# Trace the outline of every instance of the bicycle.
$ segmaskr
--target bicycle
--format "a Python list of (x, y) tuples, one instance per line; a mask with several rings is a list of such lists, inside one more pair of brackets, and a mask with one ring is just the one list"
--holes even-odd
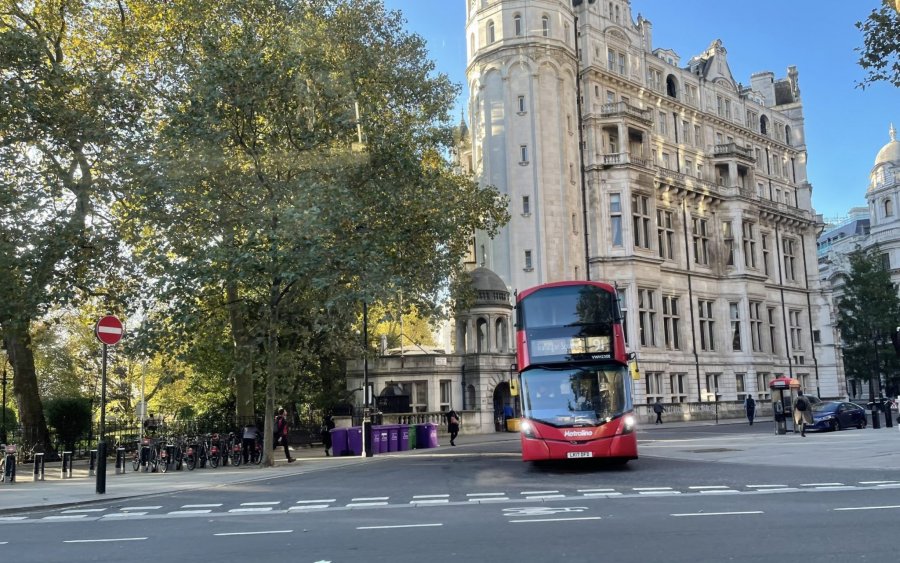
[(132, 461), (133, 470), (137, 471), (141, 466), (145, 472), (149, 471), (156, 472), (158, 468), (159, 462), (158, 447), (153, 438), (149, 437), (144, 437), (138, 442), (138, 446), (134, 454)]

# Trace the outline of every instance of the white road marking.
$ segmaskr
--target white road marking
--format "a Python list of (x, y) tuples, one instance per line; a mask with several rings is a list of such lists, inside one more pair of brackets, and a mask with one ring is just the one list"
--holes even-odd
[(65, 510), (61, 511), (61, 515), (62, 514), (87, 513), (102, 512), (108, 509), (106, 508), (93, 508), (91, 509), (73, 509)]
[(777, 484), (755, 484), (751, 485), (749, 484), (745, 487), (752, 488), (780, 488), (787, 487), (787, 485)]
[(681, 494), (681, 491), (669, 490), (647, 490), (638, 492), (641, 495), (656, 495)]
[(471, 498), (468, 499), (469, 502), (479, 502), (502, 501), (507, 501), (510, 499), (504, 496), (502, 497), (493, 497)]
[(112, 513), (106, 514), (102, 516), (104, 519), (119, 518), (134, 516), (142, 516), (148, 514), (148, 512), (142, 511), (130, 511), (128, 512)]
[(862, 481), (864, 482), (859, 482), (859, 484), (866, 485), (890, 484), (894, 483), (898, 483), (898, 481)]
[(876, 485), (877, 487), (892, 488), (900, 487), (900, 483), (893, 483), (891, 484), (882, 484)]
[(432, 495), (415, 495), (411, 498), (415, 499), (419, 499), (440, 498), (449, 498), (450, 494), (436, 494)]
[(168, 512), (168, 515), (178, 515), (199, 514), (206, 514), (212, 511), (208, 509), (201, 509), (199, 510), (185, 510)]
[(740, 492), (735, 490), (729, 489), (713, 489), (711, 490), (700, 490), (699, 493), (704, 494), (722, 494), (736, 493)]
[(519, 493), (522, 495), (537, 495), (552, 494), (560, 492), (557, 490), (548, 490), (546, 491), (527, 491)]
[(631, 490), (638, 491), (669, 491), (673, 489), (670, 487), (642, 487), (640, 488), (634, 488)]
[(16, 517), (0, 517), (0, 522), (14, 521), (18, 521), (25, 520), (28, 518), (23, 516), (18, 516)]
[(64, 540), (63, 544), (64, 543), (90, 543), (111, 542), (134, 541), (140, 541), (147, 540), (147, 537), (132, 537), (130, 538), (118, 538), (96, 539), (88, 539), (68, 540)]
[(320, 499), (316, 500), (300, 500), (295, 503), (297, 504), (312, 504), (331, 503), (336, 501), (336, 499)]
[(509, 523), (520, 523), (543, 522), (557, 522), (568, 521), (591, 520), (600, 520), (602, 517), (571, 517), (569, 518), (552, 518), (540, 519), (518, 520), (510, 520)]
[(610, 492), (606, 493), (584, 493), (583, 496), (586, 497), (597, 497), (604, 496), (602, 497), (615, 496), (621, 496), (622, 494), (623, 493), (615, 492)]
[(130, 507), (126, 507), (120, 508), (120, 511), (136, 511), (157, 510), (163, 507), (158, 505), (156, 506), (146, 506)]
[(876, 506), (856, 507), (834, 508), (833, 511), (844, 511), (867, 510), (890, 509), (900, 509), (900, 505), (889, 505), (885, 506)]
[(816, 490), (850, 490), (858, 488), (852, 485), (837, 485), (835, 486), (823, 486), (815, 487)]
[(350, 503), (345, 506), (348, 507), (357, 507), (376, 506), (380, 506), (387, 505), (387, 502), (361, 502), (359, 503)]
[(410, 501), (410, 504), (416, 504), (414, 505), (425, 504), (445, 504), (449, 503), (449, 499), (422, 499), (418, 500), (414, 500)]
[(292, 533), (294, 530), (273, 530), (269, 531), (242, 532), (220, 533), (215, 533), (214, 536), (237, 536), (254, 535), (277, 534)]
[(836, 483), (806, 483), (798, 485), (804, 487), (821, 487), (840, 486), (844, 486), (844, 484), (835, 482)]
[(192, 504), (182, 505), (181, 509), (182, 508), (206, 508), (221, 507), (223, 503), (216, 503), (212, 504)]
[(736, 512), (727, 512), (705, 513), (678, 513), (670, 514), (670, 516), (677, 517), (702, 516), (714, 516), (737, 515), (742, 515), (763, 514), (763, 511), (738, 511)]
[(491, 492), (489, 493), (469, 493), (465, 496), (470, 497), (479, 497), (500, 496), (506, 496), (506, 493), (498, 492)]
[(609, 489), (578, 489), (577, 492), (582, 493), (598, 493), (613, 492), (616, 490), (611, 488)]
[(405, 528), (430, 527), (439, 527), (444, 525), (441, 523), (432, 523), (430, 524), (419, 524), (397, 525), (371, 526), (364, 526), (355, 528), (359, 530), (392, 529)]
[(362, 497), (358, 498), (352, 498), (351, 500), (354, 502), (381, 501), (384, 501), (389, 500), (390, 497)]
[(76, 519), (83, 518), (87, 516), (86, 514), (80, 514), (76, 515), (59, 515), (47, 516), (42, 519), (46, 520), (55, 519), (61, 520), (66, 519)]
[(288, 511), (304, 510), (313, 509), (318, 509), (327, 508), (331, 505), (325, 504), (321, 504), (315, 505), (309, 504), (311, 505), (294, 506), (288, 507)]
[(272, 506), (280, 504), (280, 501), (268, 501), (266, 502), (251, 502), (241, 503), (240, 506)]
[(247, 507), (249, 508), (237, 508), (228, 510), (229, 513), (241, 513), (262, 512), (267, 512), (272, 510), (272, 507), (251, 507), (253, 508)]
[(5, 545), (9, 543), (4, 541), (2, 542), (0, 542), (0, 545)]
[(727, 489), (730, 487), (726, 486), (690, 486), (689, 489), (700, 490), (725, 489)]
[(566, 495), (562, 494), (551, 494), (547, 495), (526, 496), (526, 500), (533, 500), (552, 499), (565, 498)]

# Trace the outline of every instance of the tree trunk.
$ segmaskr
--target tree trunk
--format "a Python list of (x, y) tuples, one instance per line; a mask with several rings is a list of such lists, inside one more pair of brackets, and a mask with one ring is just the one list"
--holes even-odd
[(30, 333), (28, 329), (31, 323), (27, 321), (19, 325), (6, 325), (4, 332), (4, 341), (13, 371), (13, 393), (18, 410), (19, 420), (23, 427), (23, 447), (26, 451), (39, 446), (43, 452), (49, 453), (53, 451), (39, 393)]
[(278, 341), (277, 337), (280, 296), (279, 292), (280, 284), (276, 282), (272, 284), (270, 292), (270, 317), (268, 325), (266, 350), (267, 356), (265, 411), (265, 425), (264, 445), (265, 449), (264, 466), (274, 466), (274, 441), (275, 387), (278, 358)]
[(225, 284), (226, 296), (234, 348), (234, 356), (235, 406), (235, 412), (239, 424), (243, 425), (255, 420), (254, 382), (253, 373), (253, 345), (246, 328), (243, 312), (239, 299), (239, 294), (236, 282), (230, 281)]

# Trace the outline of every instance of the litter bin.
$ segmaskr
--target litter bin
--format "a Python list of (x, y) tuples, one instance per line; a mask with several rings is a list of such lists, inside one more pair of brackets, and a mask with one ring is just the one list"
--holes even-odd
[(372, 447), (371, 447), (373, 455), (376, 455), (382, 452), (381, 435), (381, 427), (373, 425), (371, 429)]
[(334, 456), (344, 456), (350, 454), (348, 435), (348, 428), (335, 428), (330, 430), (332, 443), (332, 451)]
[(387, 425), (383, 427), (388, 431), (387, 450), (385, 451), (391, 452), (395, 452), (399, 450), (399, 439), (400, 425)]
[(363, 448), (362, 427), (355, 426), (347, 429), (347, 440), (349, 455), (361, 456), (363, 452)]
[(404, 424), (398, 426), (399, 437), (398, 442), (398, 451), (406, 451), (411, 449), (410, 444), (410, 429), (408, 425)]
[(412, 450), (417, 448), (417, 429), (418, 425), (408, 425), (408, 449)]
[(437, 432), (437, 425), (430, 423), (426, 423), (417, 426), (417, 437), (416, 439), (418, 448), (434, 448), (439, 446)]
[(389, 435), (388, 426), (383, 425), (378, 427), (379, 441), (380, 443), (378, 453), (387, 453), (389, 450)]

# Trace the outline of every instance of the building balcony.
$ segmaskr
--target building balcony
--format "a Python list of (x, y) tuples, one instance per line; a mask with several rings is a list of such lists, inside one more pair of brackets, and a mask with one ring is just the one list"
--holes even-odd
[(733, 143), (718, 144), (714, 146), (714, 159), (739, 158), (753, 165), (756, 161), (751, 148), (740, 146), (732, 142)]
[(627, 153), (612, 153), (600, 155), (602, 166), (607, 167), (624, 166), (629, 165), (638, 166), (649, 169), (653, 168), (652, 160), (638, 156), (636, 156), (626, 152)]
[(641, 124), (649, 126), (653, 124), (652, 114), (651, 110), (641, 109), (624, 102), (617, 102), (604, 104), (600, 108), (600, 120), (603, 122), (611, 122), (624, 119), (631, 120)]

